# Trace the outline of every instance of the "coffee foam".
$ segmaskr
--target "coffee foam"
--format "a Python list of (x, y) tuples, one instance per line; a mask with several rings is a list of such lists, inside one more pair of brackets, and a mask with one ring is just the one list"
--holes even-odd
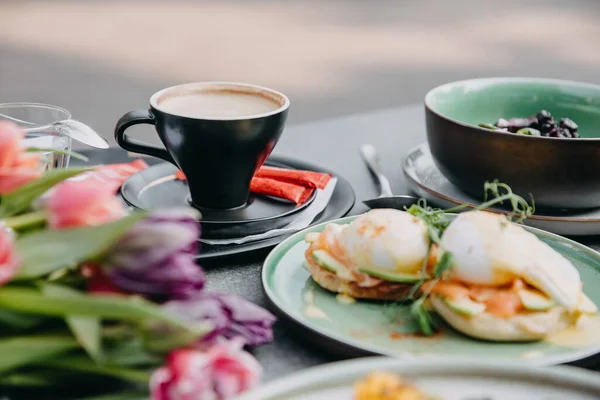
[(150, 100), (150, 104), (155, 108), (170, 114), (185, 116), (187, 115), (161, 109), (161, 105), (170, 100), (175, 98), (205, 94), (217, 94), (222, 93), (234, 95), (244, 95), (259, 96), (268, 101), (273, 103), (273, 109), (261, 114), (254, 114), (224, 117), (207, 115), (200, 117), (193, 117), (191, 118), (214, 119), (220, 120), (229, 119), (234, 120), (261, 117), (278, 113), (289, 107), (289, 99), (281, 93), (264, 87), (248, 84), (221, 82), (200, 82), (180, 85), (167, 88), (155, 93)]

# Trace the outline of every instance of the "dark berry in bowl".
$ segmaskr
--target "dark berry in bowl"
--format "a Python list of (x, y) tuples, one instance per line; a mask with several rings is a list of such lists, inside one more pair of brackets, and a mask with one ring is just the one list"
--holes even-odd
[(536, 118), (539, 123), (542, 124), (553, 119), (552, 115), (546, 110), (542, 110), (536, 114)]
[(478, 124), (479, 127), (497, 131), (504, 131), (523, 135), (560, 138), (579, 138), (578, 126), (575, 122), (568, 118), (561, 118), (558, 124), (549, 111), (545, 110), (541, 110), (534, 116), (523, 118), (519, 117), (507, 119), (499, 118), (495, 124), (483, 123)]
[(575, 122), (568, 118), (561, 118), (560, 121), (559, 126), (562, 128), (567, 129), (571, 132), (575, 132), (578, 130), (578, 126)]
[(554, 124), (551, 122), (545, 122), (547, 123), (540, 124), (540, 131), (545, 133), (549, 133), (557, 128), (556, 124)]
[(560, 128), (557, 129), (558, 135), (558, 137), (565, 138), (570, 138), (572, 137), (571, 132), (567, 129), (558, 127)]

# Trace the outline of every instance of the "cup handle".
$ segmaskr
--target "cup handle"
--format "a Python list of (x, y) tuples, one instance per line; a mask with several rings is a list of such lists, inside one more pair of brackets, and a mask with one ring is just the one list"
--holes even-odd
[(125, 133), (128, 128), (134, 125), (141, 124), (148, 124), (155, 125), (155, 119), (149, 110), (144, 110), (141, 109), (128, 112), (120, 118), (116, 125), (114, 135), (119, 146), (126, 150), (136, 153), (144, 154), (156, 157), (175, 164), (173, 159), (166, 149), (152, 145), (136, 139), (129, 138)]

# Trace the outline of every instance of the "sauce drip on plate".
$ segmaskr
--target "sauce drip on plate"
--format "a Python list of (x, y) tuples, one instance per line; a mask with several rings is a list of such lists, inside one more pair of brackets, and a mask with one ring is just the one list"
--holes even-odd
[(342, 304), (352, 304), (356, 302), (356, 300), (352, 297), (349, 296), (345, 294), (338, 294), (336, 297), (337, 302), (341, 303)]
[(583, 348), (591, 345), (598, 344), (600, 345), (600, 316), (589, 316), (583, 315), (578, 320), (577, 324), (557, 333), (552, 335), (545, 339), (545, 341), (560, 347), (573, 348)]
[(304, 299), (306, 303), (306, 306), (304, 310), (304, 315), (308, 318), (315, 318), (330, 319), (325, 312), (319, 308), (314, 304), (314, 291), (315, 290), (311, 289), (304, 294)]

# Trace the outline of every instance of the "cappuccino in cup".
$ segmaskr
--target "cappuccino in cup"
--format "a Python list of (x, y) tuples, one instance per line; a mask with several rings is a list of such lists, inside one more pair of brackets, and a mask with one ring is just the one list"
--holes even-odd
[[(250, 191), (250, 182), (255, 172), (266, 159), (281, 136), (287, 117), (290, 102), (286, 96), (276, 91), (256, 85), (224, 82), (199, 82), (175, 86), (161, 90), (151, 97), (149, 109), (134, 110), (126, 114), (116, 123), (115, 136), (117, 143), (126, 150), (158, 157), (175, 164), (185, 175), (190, 191), (192, 205), (198, 208), (223, 210), (241, 207), (246, 204)], [(154, 124), (165, 149), (128, 137), (125, 132), (131, 125), (144, 124)]]

